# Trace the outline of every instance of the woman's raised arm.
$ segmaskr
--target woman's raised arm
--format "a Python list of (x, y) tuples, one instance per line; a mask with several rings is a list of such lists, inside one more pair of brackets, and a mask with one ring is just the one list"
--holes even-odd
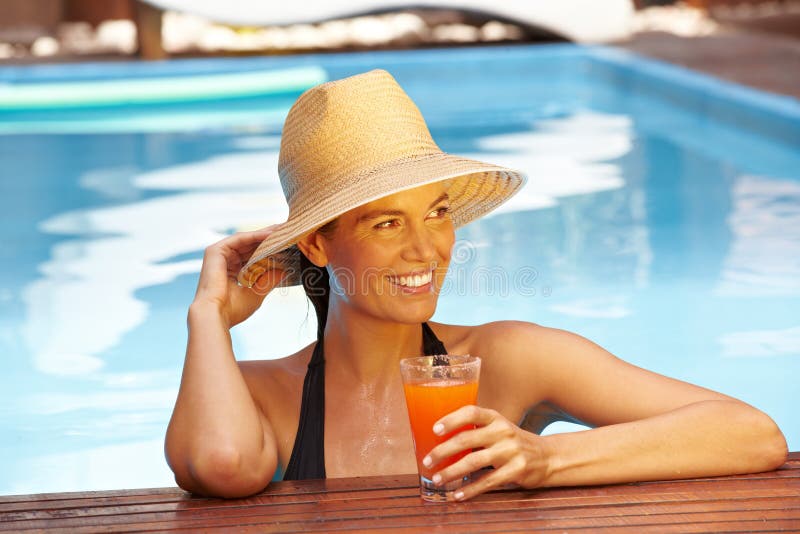
[(270, 482), (277, 465), (277, 447), (271, 425), (251, 395), (234, 356), (229, 329), (255, 312), (271, 289), (277, 285), (283, 275), (282, 271), (270, 271), (261, 276), (253, 289), (239, 287), (235, 281), (237, 272), (261, 241), (273, 231), (270, 227), (258, 231), (237, 233), (209, 246), (205, 252), (196, 294), (188, 313), (188, 342), (179, 394), (166, 434), (165, 455), (179, 486), (194, 493), (226, 497), (240, 497), (258, 492)]

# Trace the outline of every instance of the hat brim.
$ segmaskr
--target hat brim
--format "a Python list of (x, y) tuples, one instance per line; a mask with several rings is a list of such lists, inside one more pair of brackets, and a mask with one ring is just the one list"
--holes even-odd
[(489, 212), (507, 200), (521, 188), (527, 178), (518, 171), (440, 152), (434, 154), (401, 159), (364, 173), (349, 183), (347, 187), (328, 197), (302, 203), (304, 209), (291, 212), (287, 221), (277, 226), (272, 234), (259, 245), (237, 276), (238, 284), (251, 288), (262, 274), (273, 269), (282, 269), (286, 273), (279, 286), (291, 286), (300, 284), (299, 250), (294, 245), (303, 237), (350, 210), (370, 202), (401, 191), (442, 181), (451, 181), (448, 191), (450, 203), (450, 214), (455, 226), (459, 227)]

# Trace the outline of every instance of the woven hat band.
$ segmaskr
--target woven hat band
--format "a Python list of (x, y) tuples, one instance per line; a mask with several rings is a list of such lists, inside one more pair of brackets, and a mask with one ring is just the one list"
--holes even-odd
[[(279, 161), (279, 175), (290, 210), (298, 208), (296, 196), (307, 197), (310, 192), (323, 197), (347, 187), (351, 179), (368, 174), (373, 170), (402, 158), (429, 155), (442, 152), (432, 138), (419, 110), (388, 72), (376, 70), (349, 78), (320, 85), (303, 94), (289, 112), (283, 128)], [(313, 191), (307, 191), (313, 183)]]

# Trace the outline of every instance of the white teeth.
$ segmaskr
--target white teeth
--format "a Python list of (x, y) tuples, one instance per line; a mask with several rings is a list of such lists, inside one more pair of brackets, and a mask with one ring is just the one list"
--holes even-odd
[(419, 287), (424, 285), (428, 283), (432, 280), (432, 271), (422, 275), (403, 276), (397, 277), (393, 277), (393, 281), (398, 284), (403, 286), (410, 287)]

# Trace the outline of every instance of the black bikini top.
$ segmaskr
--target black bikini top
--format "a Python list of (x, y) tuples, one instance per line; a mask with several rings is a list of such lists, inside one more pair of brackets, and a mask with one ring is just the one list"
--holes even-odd
[[(324, 444), (325, 386), (324, 381), (325, 360), (322, 340), (318, 340), (313, 352), (304, 381), (299, 424), (289, 463), (282, 480), (326, 479)], [(446, 349), (427, 323), (422, 323), (423, 351), (425, 355), (447, 354)]]

